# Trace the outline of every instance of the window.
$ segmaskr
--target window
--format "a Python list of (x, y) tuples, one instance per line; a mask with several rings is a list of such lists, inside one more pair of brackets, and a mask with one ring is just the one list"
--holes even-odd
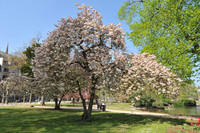
[(8, 68), (4, 68), (4, 72), (9, 72), (9, 69)]
[(3, 61), (3, 64), (6, 64), (4, 65), (8, 64), (8, 61)]
[(7, 77), (7, 75), (3, 75), (2, 79), (8, 78)]

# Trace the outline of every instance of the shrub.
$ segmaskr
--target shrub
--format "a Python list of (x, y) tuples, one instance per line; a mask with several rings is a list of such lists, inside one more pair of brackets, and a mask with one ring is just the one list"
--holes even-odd
[(173, 102), (168, 98), (164, 98), (162, 99), (163, 103), (164, 106), (168, 106), (169, 104), (173, 104)]
[(181, 101), (176, 101), (175, 103), (174, 101), (174, 106), (177, 107), (184, 107), (184, 103)]
[(153, 107), (154, 108), (161, 109), (165, 108), (163, 106), (163, 101), (158, 99), (154, 101), (152, 105)]
[(191, 107), (196, 106), (196, 101), (187, 99), (185, 99), (181, 101), (184, 105), (184, 106)]
[(187, 99), (182, 99), (184, 100), (174, 102), (174, 105), (177, 107), (185, 107), (183, 106), (188, 107), (192, 107), (196, 106), (196, 101)]
[[(134, 106), (137, 107), (142, 107), (151, 108), (154, 101), (155, 101), (151, 95), (149, 95), (151, 94), (143, 91), (138, 91), (140, 92), (137, 92), (133, 94), (129, 97), (129, 100), (132, 100), (134, 102)], [(135, 98), (139, 96), (139, 99)]]

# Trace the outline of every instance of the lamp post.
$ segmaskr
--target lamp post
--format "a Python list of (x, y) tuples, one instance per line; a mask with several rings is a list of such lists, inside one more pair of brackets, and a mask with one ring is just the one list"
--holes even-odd
[(105, 99), (105, 92), (104, 91), (102, 92), (104, 103), (102, 104), (103, 110), (104, 112), (106, 110)]
[(102, 92), (104, 102), (105, 104), (105, 92)]

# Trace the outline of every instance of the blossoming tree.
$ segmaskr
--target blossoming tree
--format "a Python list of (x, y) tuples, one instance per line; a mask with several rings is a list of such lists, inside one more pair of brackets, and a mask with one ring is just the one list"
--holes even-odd
[[(116, 25), (112, 24), (106, 25), (103, 24), (101, 14), (99, 13), (90, 6), (83, 5), (79, 6), (78, 7), (81, 11), (76, 18), (69, 17), (66, 19), (62, 18), (56, 27), (56, 29), (50, 33), (45, 44), (39, 48), (36, 49), (35, 58), (33, 62), (33, 70), (37, 78), (47, 80), (52, 80), (50, 84), (56, 84), (58, 85), (63, 84), (67, 85), (68, 80), (72, 81), (78, 89), (83, 102), (84, 112), (81, 118), (86, 121), (91, 120), (92, 107), (96, 89), (100, 86), (100, 82), (104, 72), (112, 65), (112, 51), (117, 51), (125, 49), (125, 43), (123, 29), (119, 28), (120, 24)], [(86, 107), (85, 99), (81, 95), (82, 90), (86, 87), (82, 84), (79, 83), (84, 81), (87, 82), (88, 88), (90, 92), (90, 100), (88, 108)], [(76, 78), (69, 77), (68, 74), (72, 72), (69, 68), (73, 66), (77, 67), (77, 69), (82, 74), (75, 73)]]
[[(34, 74), (34, 78), (32, 84), (33, 87), (39, 89), (43, 100), (45, 95), (51, 97), (53, 97), (55, 101), (55, 109), (60, 109), (60, 104), (62, 100), (63, 97), (68, 90), (69, 83), (65, 76), (66, 76), (67, 72), (66, 71), (68, 67), (68, 65), (66, 64), (69, 59), (70, 49), (65, 47), (66, 46), (63, 47), (62, 43), (66, 44), (66, 42), (55, 42), (60, 40), (59, 39), (60, 34), (58, 30), (54, 30), (56, 31), (51, 32), (44, 45), (42, 45), (39, 47), (35, 48), (35, 56), (31, 63), (33, 64), (32, 69)], [(60, 100), (58, 100), (58, 96), (59, 97), (61, 96)], [(57, 38), (58, 40), (55, 39)]]
[[(66, 91), (77, 92), (78, 90), (82, 101), (84, 112), (82, 116), (82, 120), (87, 121), (91, 120), (92, 107), (95, 96), (95, 92), (100, 89), (105, 88), (109, 89), (111, 91), (117, 91), (118, 88), (131, 90), (143, 87), (155, 88), (160, 93), (169, 93), (177, 94), (180, 79), (173, 74), (166, 68), (154, 60), (155, 56), (144, 54), (124, 54), (125, 46), (125, 35), (122, 28), (119, 28), (120, 24), (116, 25), (112, 24), (104, 25), (102, 21), (102, 15), (90, 6), (85, 5), (77, 6), (77, 8), (81, 10), (81, 11), (76, 18), (69, 17), (66, 19), (62, 18), (56, 26), (56, 30), (51, 31), (44, 45), (35, 49), (35, 57), (33, 61), (33, 71), (38, 81), (40, 88), (44, 88), (44, 92), (50, 92), (56, 96)], [(89, 92), (89, 104), (87, 108), (85, 99), (82, 93), (85, 92)]]
[(4, 100), (7, 105), (9, 101), (10, 94), (14, 89), (15, 91), (16, 83), (15, 81), (16, 77), (14, 74), (10, 74), (8, 77), (2, 80), (1, 80), (0, 84), (0, 88), (2, 93), (2, 103), (4, 103)]
[[(139, 90), (147, 90), (153, 91), (157, 94), (170, 95), (178, 95), (179, 93), (179, 88), (181, 84), (182, 80), (179, 78), (174, 74), (167, 68), (159, 63), (154, 59), (157, 58), (153, 55), (150, 55), (146, 53), (141, 53), (143, 54), (130, 54), (128, 55), (130, 59), (128, 62), (127, 68), (127, 73), (123, 75), (122, 80), (121, 78), (121, 83), (120, 87), (126, 89), (128, 94), (129, 93)], [(136, 98), (139, 99), (139, 97)]]

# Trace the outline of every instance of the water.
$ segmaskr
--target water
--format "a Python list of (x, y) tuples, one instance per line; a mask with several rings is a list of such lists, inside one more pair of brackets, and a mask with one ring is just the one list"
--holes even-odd
[(166, 108), (165, 110), (155, 109), (147, 109), (146, 111), (152, 112), (165, 113), (173, 115), (178, 115), (191, 116), (195, 116), (200, 117), (200, 105), (199, 105), (195, 107), (179, 107), (169, 108), (171, 109)]

